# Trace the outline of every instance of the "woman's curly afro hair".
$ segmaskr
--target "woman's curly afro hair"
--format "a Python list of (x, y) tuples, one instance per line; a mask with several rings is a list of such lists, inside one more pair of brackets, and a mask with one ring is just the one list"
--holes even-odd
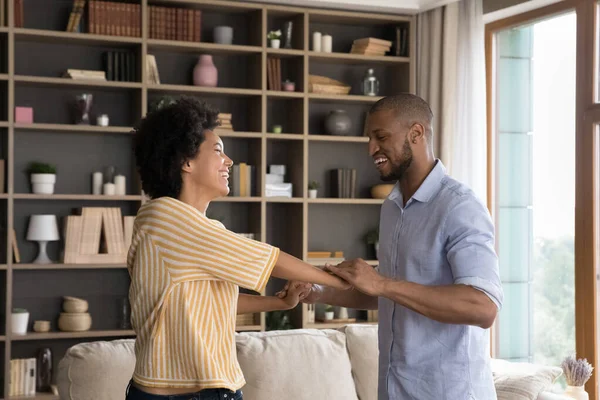
[(206, 103), (190, 97), (182, 97), (173, 103), (147, 114), (134, 129), (134, 152), (138, 171), (144, 192), (152, 198), (167, 196), (177, 198), (181, 192), (182, 184), (181, 169), (185, 162), (195, 157), (201, 144), (205, 139), (205, 130), (212, 130), (219, 125), (218, 117), (219, 111)]

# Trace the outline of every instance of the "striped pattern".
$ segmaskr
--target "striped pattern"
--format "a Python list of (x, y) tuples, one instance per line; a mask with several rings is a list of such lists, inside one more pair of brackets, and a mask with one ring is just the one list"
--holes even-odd
[(279, 254), (279, 248), (243, 237), (225, 229), (220, 222), (209, 219), (193, 207), (174, 198), (164, 197), (149, 202), (141, 207), (135, 220), (132, 243), (128, 255), (128, 267), (131, 278), (130, 297), (133, 327), (137, 334), (135, 349), (137, 359), (133, 379), (139, 384), (151, 387), (208, 388), (226, 388), (238, 391), (245, 383), (236, 355), (235, 340), (235, 324), (239, 286), (260, 292), (264, 289)]

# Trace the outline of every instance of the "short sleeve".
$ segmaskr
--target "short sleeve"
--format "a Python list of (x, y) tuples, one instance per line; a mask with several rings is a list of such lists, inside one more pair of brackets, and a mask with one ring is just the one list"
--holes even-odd
[(239, 286), (259, 292), (263, 291), (279, 256), (279, 249), (268, 244), (247, 238), (228, 230), (221, 224), (211, 220), (188, 205), (172, 198), (170, 201), (157, 202), (147, 213), (146, 229), (150, 230), (154, 241), (160, 246), (162, 258), (174, 272), (196, 274), (198, 269), (218, 279), (230, 282)]
[(478, 199), (471, 195), (463, 195), (457, 205), (451, 208), (444, 226), (447, 239), (446, 245), (447, 259), (451, 267), (455, 284), (462, 284), (471, 286), (483, 292), (501, 309), (503, 301), (503, 292), (499, 275), (498, 259), (494, 247), (494, 227), (487, 208)]

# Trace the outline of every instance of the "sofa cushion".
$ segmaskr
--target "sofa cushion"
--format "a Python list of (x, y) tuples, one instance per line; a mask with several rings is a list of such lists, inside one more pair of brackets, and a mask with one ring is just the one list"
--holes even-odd
[(238, 360), (243, 371), (247, 384), (243, 387), (244, 400), (271, 400), (292, 399), (296, 400), (337, 399), (351, 400), (357, 398), (354, 382), (352, 376), (350, 360), (347, 353), (345, 335), (341, 332), (334, 330), (288, 330), (257, 333), (236, 334)]
[(496, 359), (491, 359), (491, 366), (498, 400), (536, 400), (544, 392), (550, 389), (555, 380), (562, 374), (562, 370), (557, 367), (536, 365), (528, 363), (519, 363)]
[(65, 355), (59, 363), (57, 373), (57, 384), (61, 400), (116, 400), (125, 398), (125, 392), (134, 370), (135, 366), (134, 339), (122, 339), (111, 341), (100, 341), (78, 344), (68, 349)]
[(378, 325), (369, 325), (353, 324), (339, 329), (346, 334), (346, 341), (349, 355), (352, 367), (352, 372), (355, 383), (357, 393), (360, 400), (377, 400), (378, 396)]

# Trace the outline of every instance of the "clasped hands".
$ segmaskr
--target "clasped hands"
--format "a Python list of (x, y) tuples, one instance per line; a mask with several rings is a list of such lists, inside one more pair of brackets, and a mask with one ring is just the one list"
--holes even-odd
[[(370, 265), (361, 258), (344, 261), (337, 265), (325, 265), (324, 270), (328, 271), (347, 282), (353, 288), (368, 295), (376, 297), (382, 293), (386, 278), (381, 275)], [(318, 285), (314, 285), (296, 282), (287, 282), (284, 288), (275, 295), (281, 298), (285, 298), (291, 286), (297, 288), (299, 284), (304, 289), (298, 299), (305, 303), (317, 303), (321, 296), (323, 288)]]

